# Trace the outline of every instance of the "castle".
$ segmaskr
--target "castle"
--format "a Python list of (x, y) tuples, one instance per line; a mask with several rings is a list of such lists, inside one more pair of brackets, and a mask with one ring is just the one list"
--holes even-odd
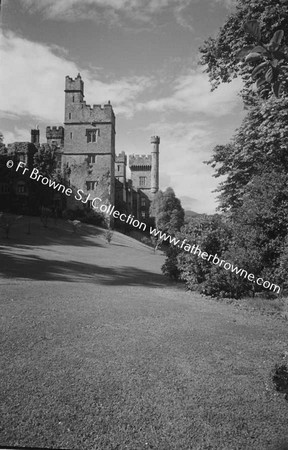
[[(127, 156), (123, 150), (118, 156), (115, 152), (115, 116), (112, 106), (109, 102), (103, 106), (99, 105), (88, 105), (84, 99), (84, 83), (79, 73), (75, 80), (66, 75), (65, 84), (65, 103), (64, 126), (47, 126), (46, 131), (47, 144), (56, 151), (58, 167), (61, 171), (70, 187), (76, 190), (80, 190), (84, 198), (101, 198), (104, 203), (114, 205), (120, 210), (124, 210), (140, 219), (148, 219), (150, 203), (159, 188), (159, 150), (160, 138), (156, 136), (151, 137), (152, 150), (150, 155), (129, 155), (129, 166), (131, 173), (131, 179), (127, 179), (126, 173), (127, 165)], [(27, 162), (31, 155), (36, 152), (40, 145), (40, 133), (39, 129), (32, 129), (31, 134), (31, 143), (26, 145), (22, 160)], [(66, 209), (79, 209), (80, 203), (72, 196), (66, 199)], [(8, 144), (8, 155), (18, 154), (24, 143)], [(81, 207), (92, 208), (91, 200), (86, 200)], [(60, 199), (56, 197), (55, 202), (59, 203)], [(26, 190), (22, 188), (23, 194)]]

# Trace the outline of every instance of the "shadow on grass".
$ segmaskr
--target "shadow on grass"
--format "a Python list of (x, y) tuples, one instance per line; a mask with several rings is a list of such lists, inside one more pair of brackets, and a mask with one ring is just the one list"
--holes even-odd
[(154, 287), (167, 285), (167, 279), (162, 275), (138, 268), (127, 266), (117, 267), (115, 268), (75, 261), (64, 261), (43, 259), (32, 254), (24, 255), (16, 255), (2, 249), (1, 254), (0, 274), (4, 278), (12, 278), (51, 281), (80, 282), (86, 282), (104, 285), (115, 286), (119, 285), (144, 286)]
[(104, 231), (90, 225), (82, 224), (80, 230), (77, 232), (73, 232), (71, 225), (64, 221), (58, 221), (56, 224), (52, 223), (46, 228), (33, 217), (30, 228), (28, 230), (27, 220), (12, 227), (8, 240), (3, 233), (0, 233), (0, 245), (5, 246), (10, 246), (16, 248), (26, 248), (32, 246), (67, 245), (80, 246), (82, 247), (89, 246), (104, 247), (101, 243), (95, 241), (95, 239), (103, 235)]

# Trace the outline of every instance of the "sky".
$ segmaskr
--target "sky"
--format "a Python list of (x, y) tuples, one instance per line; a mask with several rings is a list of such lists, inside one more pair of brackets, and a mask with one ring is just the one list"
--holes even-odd
[(30, 129), (40, 126), (41, 142), (45, 142), (45, 126), (62, 125), (64, 118), (64, 87), (66, 74), (75, 78), (80, 71), (84, 83), (85, 99), (88, 104), (104, 104), (110, 100), (116, 115), (116, 154), (124, 151), (128, 154), (147, 154), (151, 152), (150, 136), (160, 135), (160, 189), (173, 188), (183, 207), (199, 213), (213, 214), (217, 205), (217, 196), (214, 192), (220, 180), (213, 176), (213, 169), (203, 162), (211, 158), (215, 145), (228, 143), (245, 114), (240, 97), (241, 81), (236, 79), (212, 92), (207, 75), (199, 64), (199, 48), (209, 36), (215, 36), (219, 28), (233, 11), (233, 0), (2, 0), (2, 24), (0, 48), (0, 127), (6, 144), (17, 141), (30, 141)]

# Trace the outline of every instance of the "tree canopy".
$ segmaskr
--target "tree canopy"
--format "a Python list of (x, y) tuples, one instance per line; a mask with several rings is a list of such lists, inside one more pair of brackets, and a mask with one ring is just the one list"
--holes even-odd
[(184, 211), (181, 205), (181, 201), (177, 198), (172, 188), (168, 187), (164, 192), (160, 191), (157, 192), (154, 197), (150, 207), (150, 215), (155, 218), (155, 223), (157, 228), (167, 232), (173, 234), (181, 228), (184, 223)]
[(263, 101), (249, 111), (242, 124), (229, 144), (215, 146), (212, 158), (208, 162), (215, 170), (215, 177), (226, 176), (225, 180), (220, 183), (218, 188), (220, 204), (219, 208), (224, 211), (231, 210), (240, 207), (243, 203), (243, 197), (250, 185), (252, 179), (256, 176), (273, 171), (280, 174), (288, 172), (288, 98), (277, 99), (272, 98), (267, 101)]
[[(239, 76), (242, 78), (244, 86), (242, 93), (244, 100), (250, 103), (253, 96), (251, 89), (252, 82), (251, 75), (255, 66), (239, 59), (239, 54), (243, 49), (252, 47), (258, 44), (268, 44), (277, 30), (284, 30), (283, 43), (283, 49), (287, 55), (288, 37), (288, 4), (286, 0), (241, 0), (237, 1), (235, 12), (228, 17), (225, 23), (220, 29), (216, 37), (209, 37), (204, 43), (200, 49), (201, 57), (200, 64), (205, 66), (205, 72), (209, 73), (209, 78), (213, 89), (217, 88), (221, 82), (226, 83)], [(261, 32), (258, 37), (258, 42), (255, 42), (255, 38), (251, 33), (247, 32), (247, 21), (258, 21)], [(283, 94), (288, 96), (288, 83), (287, 79), (288, 71), (288, 67), (284, 68), (283, 85)]]
[(37, 153), (35, 153), (34, 158), (34, 167), (36, 167), (42, 175), (47, 176), (50, 178), (52, 178), (56, 171), (56, 152), (55, 154), (56, 147), (51, 146), (47, 144), (42, 144), (38, 149)]
[[(238, 75), (242, 78), (244, 87), (242, 93), (244, 102), (252, 105), (241, 125), (227, 145), (216, 145), (209, 163), (215, 170), (215, 176), (221, 179), (218, 187), (220, 216), (201, 218), (198, 222), (194, 220), (176, 234), (180, 238), (196, 243), (205, 251), (213, 253), (254, 275), (282, 288), (288, 288), (287, 278), (288, 270), (288, 47), (288, 4), (286, 0), (238, 0), (235, 11), (220, 29), (216, 38), (209, 37), (200, 50), (202, 55), (201, 62), (209, 76), (213, 90), (222, 82), (229, 82)], [(248, 292), (263, 289), (258, 284), (218, 267), (178, 248), (174, 247), (168, 250), (166, 261), (163, 267), (164, 273), (185, 280), (189, 289), (201, 289), (205, 294), (238, 297)], [(259, 94), (251, 88), (254, 81), (257, 88), (263, 87)], [(283, 81), (282, 92), (279, 88), (280, 81)]]

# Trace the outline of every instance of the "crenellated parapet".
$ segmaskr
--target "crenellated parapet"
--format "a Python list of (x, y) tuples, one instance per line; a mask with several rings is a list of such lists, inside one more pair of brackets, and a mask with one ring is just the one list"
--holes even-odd
[(53, 127), (47, 126), (46, 129), (46, 138), (49, 139), (64, 139), (64, 127), (60, 126), (51, 126)]
[(129, 165), (130, 169), (135, 170), (151, 170), (152, 163), (152, 159), (151, 155), (139, 155), (131, 154), (133, 155), (129, 155)]
[(77, 77), (74, 79), (69, 76), (66, 76), (65, 81), (65, 92), (81, 92), (83, 95), (84, 91), (84, 82), (82, 81), (80, 73), (78, 73)]
[(152, 143), (150, 144), (154, 144), (159, 145), (160, 143), (160, 137), (158, 136), (152, 136), (150, 142)]
[(77, 107), (75, 120), (83, 121), (96, 122), (110, 122), (114, 123), (115, 117), (113, 109), (110, 103), (102, 105), (98, 104), (90, 105), (83, 101), (79, 109)]
[(69, 76), (66, 76), (65, 83), (65, 124), (69, 123), (86, 122), (110, 122), (115, 124), (115, 117), (112, 106), (109, 101), (105, 105), (97, 104), (89, 105), (84, 99), (84, 84), (79, 73), (75, 79), (74, 79)]
[(64, 127), (60, 126), (51, 126), (53, 127), (48, 126), (47, 128), (46, 126), (46, 136), (47, 144), (52, 145), (56, 145), (62, 147), (64, 144)]

